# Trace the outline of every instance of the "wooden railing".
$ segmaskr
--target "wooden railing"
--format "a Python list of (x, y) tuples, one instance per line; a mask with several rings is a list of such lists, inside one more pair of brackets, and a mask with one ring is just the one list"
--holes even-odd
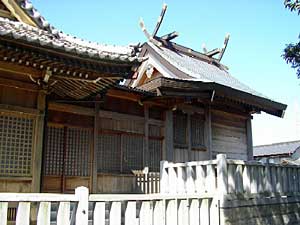
[[(225, 201), (234, 202), (231, 198), (247, 198), (252, 199), (263, 196), (269, 199), (275, 196), (276, 204), (289, 196), (300, 195), (300, 166), (285, 166), (273, 164), (265, 164), (257, 162), (246, 162), (239, 160), (226, 159), (226, 155), (218, 155), (216, 160), (196, 162), (178, 163), (161, 162), (160, 194), (115, 194), (111, 195), (95, 194), (89, 194), (88, 189), (84, 187), (77, 188), (74, 194), (24, 194), (0, 193), (0, 225), (7, 225), (7, 219), (8, 205), (12, 202), (17, 203), (16, 225), (29, 225), (30, 220), (37, 221), (37, 225), (52, 224), (67, 224), (86, 225), (90, 222), (101, 225), (171, 225), (175, 224), (194, 225), (219, 225), (222, 218), (220, 213)], [(54, 220), (51, 217), (51, 207), (55, 204), (59, 204)], [(33, 209), (38, 209), (36, 214), (29, 212)]]
[(143, 169), (145, 170), (137, 170), (133, 171), (134, 174), (136, 178), (136, 184), (137, 190), (135, 190), (139, 193), (149, 194), (160, 193), (160, 173), (158, 172), (149, 172), (148, 169)]
[(300, 192), (300, 167), (293, 165), (284, 165), (256, 162), (247, 162), (240, 160), (227, 160), (227, 175), (225, 170), (224, 173), (228, 181), (226, 190), (228, 194), (241, 194), (239, 193), (248, 194), (266, 194), (264, 195), (272, 194), (289, 195), (293, 195)]
[(226, 155), (222, 154), (218, 155), (216, 160), (180, 163), (172, 163), (165, 161), (161, 161), (161, 178), (160, 182), (161, 186), (161, 193), (169, 193), (173, 194), (177, 193), (182, 194), (202, 193), (217, 194), (222, 196), (229, 195), (265, 195), (272, 195), (276, 194), (283, 195), (295, 195), (295, 193), (300, 193), (300, 167), (293, 165), (268, 164), (259, 162), (251, 161), (248, 162), (241, 160), (226, 159)]
[(207, 193), (214, 194), (216, 190), (217, 186), (217, 160), (209, 160), (207, 161), (200, 161), (181, 163), (172, 163), (165, 161), (161, 162), (160, 180), (161, 188), (161, 193), (165, 193), (176, 194), (174, 193), (183, 194), (185, 193), (190, 194), (202, 194)]
[[(80, 187), (76, 189), (76, 194), (39, 194), (26, 193), (22, 194), (18, 193), (0, 193), (0, 225), (7, 225), (7, 219), (8, 207), (9, 203), (17, 203), (16, 225), (29, 225), (32, 218), (33, 213), (32, 211), (38, 208), (36, 218), (34, 219), (38, 225), (45, 225), (50, 224), (51, 210), (51, 204), (55, 203), (59, 203), (56, 220), (55, 220), (57, 225), (62, 225), (69, 224), (73, 221), (79, 221), (87, 219), (87, 214), (83, 211), (87, 206), (85, 201), (82, 200), (88, 198), (88, 189), (84, 187)], [(72, 215), (71, 207), (71, 203), (76, 203), (76, 210)]]
[[(97, 225), (103, 225), (107, 224), (114, 225), (170, 225), (175, 224), (194, 225), (198, 224), (205, 225), (214, 224), (215, 217), (211, 216), (218, 210), (213, 203), (213, 196), (207, 195), (190, 195), (186, 194), (182, 195), (160, 194), (115, 194), (111, 195), (101, 194), (88, 194), (88, 189), (84, 187), (76, 188), (75, 195), (69, 194), (27, 194), (5, 193), (0, 193), (0, 225), (7, 225), (7, 207), (9, 202), (18, 202), (16, 221), (16, 225), (29, 225), (30, 221), (35, 221), (39, 225), (47, 225), (51, 224), (64, 225), (70, 224), (83, 225), (87, 225), (90, 223)], [(59, 207), (57, 211), (57, 215), (55, 219), (51, 219), (51, 205), (59, 203)], [(36, 217), (32, 218), (31, 210), (37, 206), (38, 210)], [(76, 205), (73, 215), (70, 207), (72, 203)]]
[(122, 224), (129, 225), (171, 225), (175, 224), (190, 225), (202, 224), (204, 225), (215, 224), (211, 222), (215, 219), (211, 215), (217, 210), (212, 203), (214, 197), (207, 195), (175, 195), (149, 194), (113, 195), (104, 195), (94, 194), (89, 197), (89, 202), (94, 202), (93, 217), (94, 224), (105, 225), (105, 224), (118, 225)]

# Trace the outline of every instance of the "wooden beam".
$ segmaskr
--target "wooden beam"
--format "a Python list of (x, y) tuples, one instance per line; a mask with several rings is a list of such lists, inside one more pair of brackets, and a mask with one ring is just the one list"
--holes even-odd
[(165, 13), (167, 9), (167, 4), (163, 4), (162, 10), (160, 16), (159, 15), (158, 20), (155, 28), (152, 34), (152, 37), (155, 37), (156, 36), (158, 32), (164, 17)]
[(0, 17), (2, 17), (10, 19), (14, 19), (13, 15), (8, 11), (1, 9), (0, 10)]
[(125, 91), (113, 89), (109, 89), (106, 95), (112, 97), (116, 97), (116, 98), (128, 100), (137, 102), (141, 100), (141, 97), (138, 95), (128, 91)]
[(32, 192), (36, 193), (40, 192), (41, 182), (42, 161), (43, 144), (44, 130), (44, 120), (45, 112), (46, 104), (45, 106), (46, 96), (46, 92), (44, 91), (40, 91), (38, 95), (37, 104), (37, 108), (40, 112), (36, 119), (35, 128), (35, 135), (33, 159), (32, 168), (32, 186), (31, 188)]
[(212, 131), (211, 114), (211, 108), (210, 104), (209, 104), (205, 106), (205, 118), (204, 131), (205, 141), (205, 145), (209, 154), (209, 159), (211, 159), (213, 158), (212, 153)]
[(37, 109), (23, 107), (17, 106), (12, 105), (0, 104), (0, 111), (9, 112), (11, 113), (12, 112), (16, 114), (26, 114), (34, 117), (38, 115), (39, 115), (39, 110)]
[(6, 62), (2, 61), (0, 61), (0, 71), (11, 72), (15, 74), (25, 75), (27, 76), (31, 76), (34, 78), (41, 78), (44, 71), (36, 69), (30, 67), (19, 65), (15, 63)]
[(159, 38), (166, 41), (169, 41), (179, 36), (179, 33), (175, 31), (173, 32), (172, 32), (168, 34), (164, 35), (161, 37)]
[(188, 149), (188, 161), (190, 161), (195, 160), (192, 157), (192, 137), (191, 122), (191, 114), (189, 113), (187, 113), (187, 133)]
[(214, 49), (210, 51), (205, 53), (205, 55), (209, 56), (210, 57), (214, 56), (215, 55), (220, 53), (222, 51), (218, 48)]
[(94, 117), (95, 113), (94, 114), (94, 109), (90, 108), (68, 104), (59, 103), (55, 102), (49, 102), (49, 104), (48, 109), (51, 110), (65, 112), (82, 115), (90, 116)]
[(2, 2), (7, 8), (15, 18), (17, 18), (18, 21), (30, 25), (34, 27), (37, 27), (36, 21), (35, 23), (32, 19), (32, 18), (27, 15), (22, 8), (18, 5), (16, 1), (12, 0), (2, 0)]
[(246, 122), (246, 127), (247, 143), (247, 150), (248, 160), (253, 160), (253, 146), (252, 131), (251, 118), (248, 118)]
[(144, 167), (147, 166), (149, 166), (149, 134), (149, 108), (146, 104), (144, 107), (144, 120), (145, 120), (144, 124), (145, 128), (144, 135), (144, 142), (143, 157)]
[(164, 144), (165, 160), (169, 161), (173, 161), (174, 159), (174, 146), (173, 127), (173, 111), (171, 110), (165, 111), (166, 114), (165, 119), (165, 135)]
[[(127, 114), (110, 111), (102, 110), (101, 111), (100, 109), (99, 114), (102, 117), (100, 118), (105, 118), (121, 120), (130, 120), (135, 121), (144, 122), (144, 117)], [(163, 122), (162, 120), (152, 119), (149, 118), (148, 120), (149, 124), (151, 124), (159, 126), (163, 126)]]
[(37, 92), (41, 89), (40, 88), (38, 85), (31, 83), (24, 82), (16, 80), (8, 79), (4, 78), (0, 78), (0, 85), (3, 86), (19, 89), (28, 91)]
[(100, 105), (99, 103), (95, 103), (95, 107), (94, 124), (94, 131), (93, 146), (92, 163), (93, 161), (92, 172), (92, 191), (93, 193), (97, 193), (97, 177), (98, 173), (97, 172), (98, 166), (97, 155), (98, 145), (98, 141), (99, 133), (98, 135), (99, 129), (99, 121), (100, 123), (99, 116)]

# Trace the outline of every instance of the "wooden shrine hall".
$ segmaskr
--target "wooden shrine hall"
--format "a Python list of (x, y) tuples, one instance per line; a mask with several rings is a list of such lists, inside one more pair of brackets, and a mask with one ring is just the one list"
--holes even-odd
[(260, 94), (239, 81), (228, 73), (228, 69), (220, 63), (227, 45), (228, 37), (222, 48), (201, 53), (175, 43), (173, 39), (179, 35), (176, 31), (158, 38), (158, 32), (166, 10), (164, 6), (158, 23), (152, 35), (148, 33), (142, 21), (142, 28), (148, 39), (143, 45), (120, 47), (88, 42), (59, 31), (45, 20), (28, 0), (2, 0), (0, 4), (0, 153), (0, 192), (46, 192), (69, 193), (79, 186), (87, 186), (91, 193), (128, 193), (137, 192), (135, 171), (159, 172), (161, 160), (178, 162), (213, 159), (218, 153), (227, 154), (227, 158), (248, 160), (252, 158), (252, 147), (251, 114), (263, 111), (275, 116), (283, 117), (286, 105), (274, 101)]

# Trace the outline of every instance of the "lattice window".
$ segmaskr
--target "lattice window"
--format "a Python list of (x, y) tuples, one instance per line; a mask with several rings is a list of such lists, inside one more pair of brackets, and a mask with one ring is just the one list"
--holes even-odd
[(121, 168), (121, 135), (117, 134), (101, 134), (98, 138), (98, 149), (97, 154), (98, 168), (98, 172), (120, 172)]
[(64, 128), (62, 127), (48, 126), (47, 131), (47, 144), (45, 152), (45, 175), (62, 175), (63, 167), (64, 142)]
[(149, 125), (149, 151), (147, 155), (148, 159), (149, 160), (147, 160), (150, 171), (154, 172), (158, 172), (160, 168), (160, 162), (162, 159), (162, 143), (163, 139), (162, 134), (162, 130), (160, 126), (154, 125)]
[(143, 169), (143, 152), (144, 136), (123, 135), (122, 134), (122, 139), (123, 159), (123, 163), (124, 161), (123, 167), (123, 171), (139, 170)]
[(34, 119), (24, 116), (15, 116), (4, 113), (0, 113), (0, 176), (31, 176), (32, 152), (33, 147), (34, 127)]
[(203, 148), (205, 144), (204, 141), (204, 120), (200, 117), (196, 115), (192, 115), (191, 118), (191, 134), (192, 148)]
[(89, 176), (89, 172), (90, 170), (89, 166), (90, 158), (90, 143), (91, 131), (87, 129), (77, 128), (68, 128), (67, 133), (67, 144), (66, 148), (67, 148), (66, 154), (65, 165), (66, 166), (65, 171), (65, 175), (70, 176)]
[(74, 128), (59, 126), (52, 125), (48, 125), (47, 136), (47, 145), (45, 153), (45, 167), (44, 171), (45, 175), (54, 175), (59, 176), (63, 175), (70, 176), (89, 176), (90, 170), (90, 150), (91, 130), (86, 129), (82, 128)]
[(154, 172), (158, 172), (160, 169), (160, 162), (162, 159), (162, 140), (156, 139), (149, 139), (149, 161), (148, 159), (149, 167), (150, 171)]
[(187, 147), (187, 115), (179, 112), (175, 112), (173, 116), (173, 129), (174, 143), (176, 147)]

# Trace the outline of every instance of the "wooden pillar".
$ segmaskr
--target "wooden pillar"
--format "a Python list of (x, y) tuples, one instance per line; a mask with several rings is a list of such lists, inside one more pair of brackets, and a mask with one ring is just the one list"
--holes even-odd
[(37, 101), (37, 109), (39, 110), (39, 114), (37, 116), (35, 126), (35, 134), (34, 151), (33, 155), (32, 172), (32, 186), (31, 190), (35, 193), (39, 193), (40, 192), (41, 182), (42, 160), (43, 145), (44, 129), (44, 120), (46, 104), (46, 93), (44, 90), (40, 90), (38, 94)]
[(248, 118), (246, 122), (246, 127), (247, 143), (247, 152), (248, 160), (253, 160), (253, 146), (252, 131), (251, 118)]
[(144, 140), (143, 157), (143, 166), (149, 166), (149, 107), (145, 105), (144, 108), (144, 115), (145, 123), (144, 121), (145, 126), (144, 135)]
[(191, 122), (191, 114), (189, 113), (187, 113), (187, 133), (188, 149), (188, 161), (189, 161), (193, 160), (192, 155), (192, 137)]
[(99, 116), (100, 106), (98, 102), (96, 102), (95, 105), (94, 125), (94, 127), (93, 143), (92, 162), (92, 193), (97, 193), (97, 170), (98, 166), (97, 155), (98, 144), (99, 128)]
[(206, 107), (205, 105), (205, 133), (204, 131), (205, 139), (205, 144), (209, 155), (209, 159), (211, 159), (213, 158), (212, 151), (212, 131), (211, 114), (211, 107), (209, 103)]
[(173, 125), (173, 111), (171, 110), (169, 110), (164, 113), (166, 113), (165, 120), (165, 136), (164, 149), (166, 158), (165, 159), (172, 162), (174, 159), (174, 150)]

